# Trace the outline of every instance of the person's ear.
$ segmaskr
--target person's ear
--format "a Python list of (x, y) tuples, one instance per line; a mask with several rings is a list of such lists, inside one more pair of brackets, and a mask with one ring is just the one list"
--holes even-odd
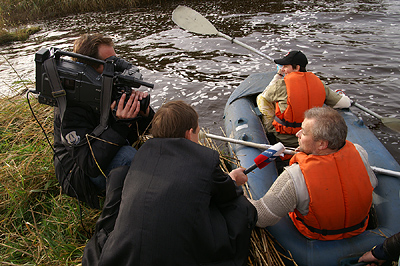
[(296, 65), (295, 71), (300, 71), (300, 67), (301, 69), (300, 65)]
[(194, 129), (188, 129), (190, 130), (186, 130), (185, 134), (185, 138), (189, 140), (191, 140), (191, 134), (193, 130)]
[(326, 140), (320, 140), (318, 144), (318, 149), (322, 151), (323, 150), (327, 149), (328, 147), (328, 141)]

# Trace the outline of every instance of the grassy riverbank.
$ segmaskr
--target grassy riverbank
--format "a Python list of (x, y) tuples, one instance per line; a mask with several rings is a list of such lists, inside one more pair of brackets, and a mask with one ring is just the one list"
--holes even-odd
[(137, 7), (141, 5), (150, 3), (152, 0), (74, 0), (0, 0), (0, 22), (8, 26), (17, 25), (41, 19), (46, 19), (78, 13), (93, 11), (100, 11), (113, 10), (123, 8)]
[[(90, 234), (86, 232), (91, 230), (100, 212), (78, 205), (77, 201), (65, 195), (61, 195), (59, 186), (54, 174), (52, 159), (52, 151), (38, 125), (34, 120), (26, 100), (21, 97), (10, 99), (0, 99), (0, 160), (1, 164), (0, 175), (0, 265), (75, 265), (80, 262), (83, 249)], [(32, 108), (52, 141), (52, 107), (38, 104), (36, 99), (32, 99)]]
[(22, 41), (27, 39), (30, 35), (40, 31), (41, 27), (30, 27), (28, 28), (16, 29), (12, 31), (7, 30), (3, 29), (0, 30), (0, 45), (5, 44), (16, 41)]
[(93, 11), (104, 11), (135, 7), (150, 3), (153, 1), (151, 0), (95, 0), (14, 0), (0, 0), (0, 45), (9, 43), (15, 41), (25, 40), (32, 34), (40, 30), (38, 27), (26, 27), (22, 25), (42, 19), (49, 19), (61, 16), (65, 16), (71, 14), (81, 13)]
[[(81, 263), (83, 250), (94, 229), (95, 223), (101, 211), (91, 209), (79, 204), (77, 200), (62, 194), (54, 172), (52, 150), (48, 143), (45, 135), (31, 113), (27, 100), (21, 96), (16, 96), (12, 98), (0, 98), (0, 233), (0, 265), (76, 265)], [(249, 265), (283, 265), (280, 255), (274, 248), (272, 239), (265, 230), (258, 229), (253, 231), (251, 243), (251, 255), (249, 259)], [(30, 101), (34, 112), (52, 144), (53, 124), (53, 108), (46, 105), (39, 104), (33, 97)], [(204, 145), (219, 151), (221, 147), (208, 139)], [(223, 163), (228, 162), (226, 157)], [(224, 168), (228, 172), (226, 164)]]

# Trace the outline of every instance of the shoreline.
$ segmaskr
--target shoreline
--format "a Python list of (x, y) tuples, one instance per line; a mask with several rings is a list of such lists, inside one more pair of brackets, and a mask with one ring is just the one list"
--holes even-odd
[(0, 29), (0, 45), (5, 45), (13, 42), (26, 40), (29, 36), (41, 30), (41, 27), (30, 27), (26, 24), (45, 19), (47, 20), (57, 17), (89, 12), (100, 11), (111, 11), (126, 8), (138, 8), (152, 3), (152, 0), (147, 0), (139, 2), (138, 0), (123, 0), (119, 1), (111, 0), (100, 0), (96, 1), (90, 0), (72, 0), (68, 1), (56, 0), (34, 0), (30, 1), (16, 0), (2, 0), (0, 3), (0, 24), (2, 25)]

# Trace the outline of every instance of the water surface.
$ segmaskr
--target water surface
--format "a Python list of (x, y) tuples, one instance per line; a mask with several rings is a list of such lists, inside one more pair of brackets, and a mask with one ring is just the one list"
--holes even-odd
[[(399, 77), (400, 55), (400, 2), (393, 0), (382, 1), (371, 0), (363, 1), (204, 1), (200, 3), (196, 1), (172, 2), (147, 8), (121, 10), (116, 12), (80, 14), (37, 23), (44, 29), (25, 41), (2, 46), (0, 60), (0, 94), (10, 94), (13, 89), (20, 89), (21, 85), (14, 82), (20, 79), (35, 81), (34, 54), (42, 47), (57, 47), (71, 52), (73, 41), (82, 33), (99, 32), (114, 38), (118, 55), (139, 66), (145, 80), (156, 85), (151, 92), (152, 104), (156, 109), (165, 101), (180, 99), (192, 104), (199, 113), (201, 126), (216, 134), (221, 134), (223, 110), (226, 101), (234, 89), (249, 75), (256, 72), (275, 71), (277, 67), (268, 60), (257, 55), (220, 37), (194, 35), (179, 28), (171, 21), (171, 14), (175, 7), (182, 3), (198, 11), (213, 23), (218, 30), (251, 46), (274, 58), (280, 58), (290, 50), (299, 49), (307, 55), (309, 62), (307, 70), (315, 73), (334, 90), (341, 89), (354, 100), (381, 115), (400, 118), (400, 84)], [(383, 126), (378, 120), (353, 107), (355, 113), (359, 114), (396, 159), (400, 162), (400, 150), (399, 135)]]

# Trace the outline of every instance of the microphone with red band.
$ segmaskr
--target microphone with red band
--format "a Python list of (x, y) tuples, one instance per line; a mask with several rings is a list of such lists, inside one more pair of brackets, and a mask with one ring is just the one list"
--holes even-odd
[(274, 160), (284, 152), (285, 148), (283, 144), (279, 142), (272, 146), (268, 149), (263, 152), (254, 159), (255, 164), (254, 164), (245, 170), (243, 174), (247, 174), (257, 168), (261, 169), (268, 165), (268, 164)]

